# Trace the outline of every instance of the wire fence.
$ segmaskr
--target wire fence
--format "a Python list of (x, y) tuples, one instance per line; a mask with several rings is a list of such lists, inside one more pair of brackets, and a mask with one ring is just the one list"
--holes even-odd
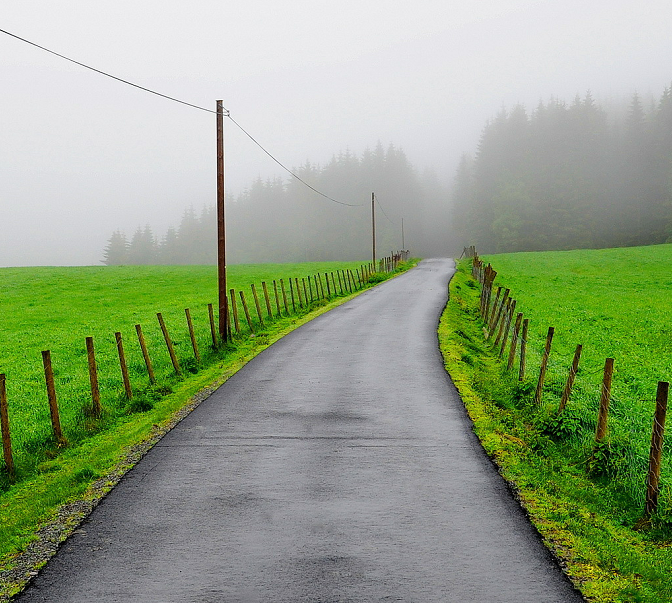
[(620, 481), (620, 485), (637, 504), (644, 508), (644, 521), (657, 512), (661, 489), (670, 489), (660, 477), (671, 471), (663, 452), (671, 453), (672, 445), (664, 443), (664, 429), (669, 387), (668, 382), (659, 380), (656, 393), (639, 392), (638, 406), (654, 407), (653, 425), (644, 413), (634, 412), (631, 398), (614, 386), (613, 379), (615, 358), (605, 358), (604, 366), (588, 368), (581, 365), (583, 345), (577, 345), (573, 358), (552, 353), (555, 328), (549, 327), (543, 347), (532, 348), (529, 339), (529, 321), (518, 309), (511, 289), (493, 286), (498, 272), (479, 258), (474, 246), (463, 249), (462, 256), (470, 260), (473, 278), (480, 284), (479, 309), (485, 340), (491, 342), (508, 371), (517, 371), (520, 388), (528, 383), (533, 406), (540, 413), (551, 407), (551, 415), (545, 429), (553, 436), (574, 439), (574, 445), (586, 451), (586, 469), (594, 474), (602, 469), (606, 476)]
[[(26, 387), (36, 387), (36, 383), (9, 382), (5, 373), (0, 373), (0, 422), (4, 464), (0, 469), (10, 483), (16, 481), (27, 458), (48, 449), (51, 455), (81, 439), (82, 425), (87, 433), (103, 428), (102, 417), (150, 410), (158, 399), (171, 392), (171, 385), (190, 373), (195, 373), (227, 353), (227, 344), (219, 338), (217, 317), (212, 303), (192, 314), (192, 309), (185, 308), (181, 330), (177, 331), (175, 316), (167, 321), (160, 311), (156, 315), (163, 342), (147, 336), (142, 324), (136, 324), (134, 333), (114, 332), (114, 338), (96, 342), (88, 336), (72, 358), (53, 357), (50, 350), (42, 350), (42, 364), (47, 403), (28, 425), (24, 414), (17, 424), (12, 412)], [(228, 290), (228, 340), (233, 343), (265, 336), (269, 324), (284, 318), (303, 315), (337, 298), (350, 295), (387, 278), (409, 256), (408, 252), (396, 252), (375, 263), (363, 264), (357, 269), (344, 269), (298, 277), (251, 284), (247, 290)], [(113, 354), (117, 360), (116, 376), (111, 373), (110, 358)], [(85, 392), (82, 382), (87, 371), (89, 391)], [(105, 366), (101, 373), (101, 355)], [(72, 389), (72, 381), (79, 383)]]

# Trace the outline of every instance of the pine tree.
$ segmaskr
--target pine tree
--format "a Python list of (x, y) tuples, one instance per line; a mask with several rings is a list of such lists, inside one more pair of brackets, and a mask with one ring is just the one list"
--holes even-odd
[(158, 263), (166, 265), (175, 265), (179, 263), (179, 256), (178, 239), (176, 230), (171, 225), (168, 229), (164, 237), (158, 246), (157, 255)]
[(129, 244), (124, 234), (117, 229), (111, 236), (104, 251), (104, 259), (101, 261), (106, 265), (122, 265), (128, 263), (128, 250)]
[(148, 265), (153, 264), (156, 260), (156, 247), (154, 237), (148, 224), (144, 229), (138, 227), (131, 240), (128, 250), (128, 263), (132, 265)]

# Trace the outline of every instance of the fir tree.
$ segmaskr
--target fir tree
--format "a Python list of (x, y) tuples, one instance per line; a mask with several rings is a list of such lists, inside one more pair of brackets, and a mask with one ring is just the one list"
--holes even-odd
[(104, 259), (101, 261), (106, 265), (122, 265), (128, 263), (128, 242), (124, 234), (117, 229), (111, 236), (104, 250)]

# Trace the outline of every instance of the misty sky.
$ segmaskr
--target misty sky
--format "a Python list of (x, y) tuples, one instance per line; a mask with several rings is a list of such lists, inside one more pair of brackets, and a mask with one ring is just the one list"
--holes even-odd
[[(186, 101), (214, 109), (219, 98), (243, 126), (284, 163), (294, 167), (307, 161), (326, 163), (334, 153), (347, 148), (358, 154), (379, 142), (401, 146), (418, 169), (432, 168), (448, 183), (462, 151), (473, 151), (485, 121), (502, 107), (521, 102), (531, 107), (553, 95), (568, 100), (589, 89), (599, 101), (620, 100), (634, 92), (660, 94), (672, 81), (672, 5), (667, 1), (417, 0), (413, 2), (394, 0), (290, 0), (284, 3), (267, 0), (118, 0), (110, 3), (97, 0), (1, 0), (0, 28), (97, 68)], [(110, 80), (0, 33), (0, 266), (75, 264), (99, 264), (106, 239), (118, 227), (130, 235), (138, 225), (149, 223), (158, 235), (178, 224), (184, 207), (215, 203), (215, 116), (177, 104)], [(226, 120), (227, 189), (236, 195), (255, 178), (282, 174), (280, 169)]]

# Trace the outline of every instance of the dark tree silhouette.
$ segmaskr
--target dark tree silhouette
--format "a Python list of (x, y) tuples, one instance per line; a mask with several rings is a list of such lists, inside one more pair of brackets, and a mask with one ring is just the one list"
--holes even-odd
[(103, 252), (104, 256), (102, 262), (107, 265), (123, 265), (128, 263), (128, 250), (129, 244), (124, 234), (117, 229), (111, 236)]
[(589, 92), (582, 98), (577, 96), (570, 105), (553, 98), (546, 104), (542, 103), (529, 115), (521, 105), (500, 113), (484, 127), (475, 158), (462, 158), (455, 177), (452, 200), (456, 230), (462, 233), (464, 244), (475, 244), (483, 251), (509, 251), (562, 249), (660, 243), (668, 239), (672, 222), (672, 102), (670, 90), (666, 89), (658, 103), (647, 113), (638, 94), (633, 95), (629, 108), (622, 107), (622, 118), (610, 118)]
[[(371, 193), (375, 192), (382, 209), (377, 205), (377, 240), (379, 257), (401, 248), (401, 219), (404, 219), (405, 242), (417, 255), (448, 255), (450, 246), (448, 192), (431, 173), (419, 175), (401, 149), (391, 145), (386, 149), (379, 142), (373, 151), (366, 149), (360, 158), (348, 150), (335, 155), (324, 167), (307, 162), (294, 170), (305, 182), (340, 201), (361, 206), (347, 207), (323, 198), (295, 179), (257, 179), (235, 199), (226, 197), (227, 261), (231, 263), (255, 263), (295, 261), (364, 260), (371, 255)], [(178, 228), (168, 230), (152, 255), (148, 253), (147, 229), (139, 229), (131, 240), (129, 263), (145, 263), (150, 256), (151, 261), (166, 264), (212, 264), (216, 262), (216, 217), (214, 207), (203, 207), (200, 217), (192, 206), (185, 210)]]

